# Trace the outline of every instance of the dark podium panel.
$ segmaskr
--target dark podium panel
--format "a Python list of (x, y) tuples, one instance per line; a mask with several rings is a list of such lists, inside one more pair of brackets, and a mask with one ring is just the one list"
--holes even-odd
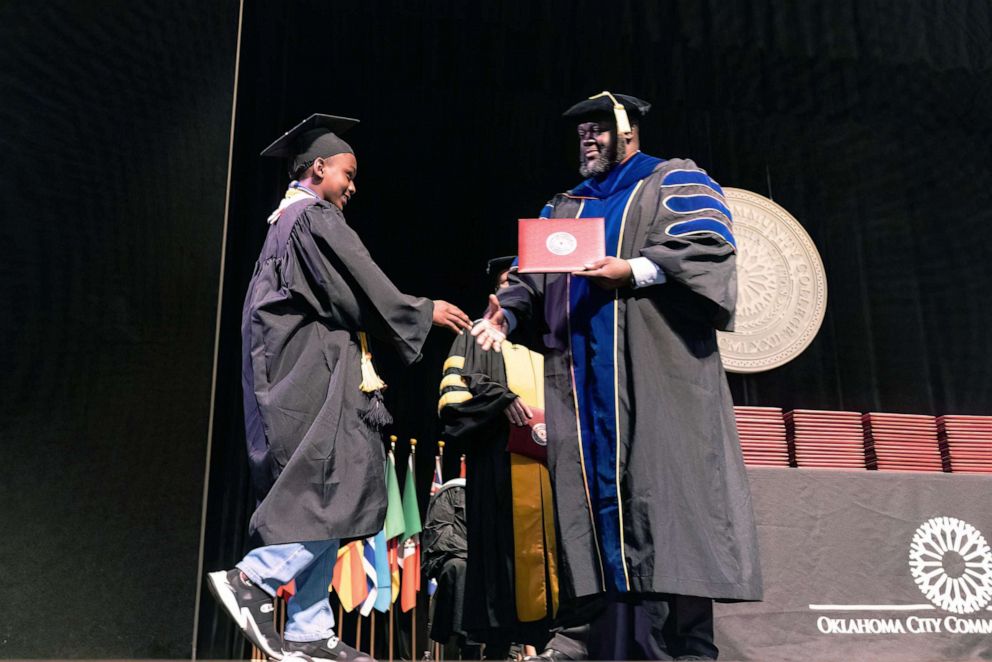
[(769, 662), (859, 660), (904, 662), (917, 661), (992, 659), (992, 511), (992, 476), (947, 474), (752, 468), (749, 472), (760, 541), (765, 585), (764, 603), (717, 605), (716, 627), (721, 659)]

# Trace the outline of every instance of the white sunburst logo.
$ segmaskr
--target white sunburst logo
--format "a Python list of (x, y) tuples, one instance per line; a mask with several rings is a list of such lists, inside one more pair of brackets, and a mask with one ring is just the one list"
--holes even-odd
[(925, 597), (937, 607), (956, 614), (969, 614), (980, 610), (992, 601), (992, 551), (981, 532), (968, 523), (953, 517), (935, 517), (922, 524), (915, 533), (910, 547), (909, 564), (914, 580)]

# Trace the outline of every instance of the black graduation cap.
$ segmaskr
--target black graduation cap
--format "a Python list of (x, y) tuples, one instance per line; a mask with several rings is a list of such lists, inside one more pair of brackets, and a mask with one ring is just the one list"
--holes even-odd
[(512, 264), (517, 257), (516, 255), (511, 255), (507, 256), (503, 256), (490, 259), (487, 264), (486, 273), (487, 276), (497, 276), (503, 272), (511, 268)]
[(315, 113), (288, 131), (261, 152), (261, 156), (278, 157), (290, 159), (291, 163), (290, 172), (294, 171), (301, 165), (322, 157), (326, 158), (341, 153), (353, 153), (352, 147), (339, 136), (358, 124), (359, 120), (351, 118)]
[(486, 274), (491, 280), (491, 284), (494, 289), (498, 290), (499, 286), (499, 278), (502, 273), (513, 268), (513, 264), (517, 257), (516, 255), (510, 255), (493, 258), (487, 261)]
[(604, 91), (587, 99), (575, 104), (563, 113), (563, 117), (576, 120), (586, 120), (612, 114), (615, 120), (618, 133), (630, 133), (630, 117), (638, 120), (649, 112), (652, 104), (639, 98), (623, 94), (613, 94), (608, 91)]

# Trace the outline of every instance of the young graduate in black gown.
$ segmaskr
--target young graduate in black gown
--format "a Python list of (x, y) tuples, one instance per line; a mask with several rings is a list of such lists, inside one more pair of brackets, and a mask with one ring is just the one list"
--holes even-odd
[[(340, 135), (358, 122), (353, 119), (315, 114), (274, 142), (262, 155), (288, 158), (292, 180), (284, 200), (268, 219), (270, 226), (245, 298), (242, 323), (244, 411), (251, 473), (258, 502), (250, 523), (251, 532), (263, 542), (232, 569), (209, 574), (208, 586), (248, 638), (269, 657), (305, 656), (318, 660), (354, 659), (362, 655), (339, 640), (327, 595), (340, 539), (373, 536), (382, 526), (386, 509), (383, 444), (378, 431), (387, 419), (379, 391), (384, 385), (372, 369), (366, 338), (371, 337), (392, 348), (407, 365), (416, 362), (432, 324), (460, 333), (471, 325), (468, 317), (453, 304), (403, 294), (374, 262), (362, 242), (346, 221), (342, 211), (356, 191), (357, 158)], [(294, 580), (296, 592), (287, 604), (287, 624), (281, 638), (273, 626), (272, 599), (279, 587)]]

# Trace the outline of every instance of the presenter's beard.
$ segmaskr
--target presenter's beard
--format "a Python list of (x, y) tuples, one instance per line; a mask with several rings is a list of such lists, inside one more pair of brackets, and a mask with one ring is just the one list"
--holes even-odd
[(626, 140), (617, 136), (614, 131), (610, 145), (606, 149), (601, 151), (597, 159), (589, 163), (585, 159), (580, 145), (580, 165), (579, 169), (580, 175), (584, 178), (597, 177), (606, 174), (616, 165), (622, 162), (626, 156), (627, 148)]

